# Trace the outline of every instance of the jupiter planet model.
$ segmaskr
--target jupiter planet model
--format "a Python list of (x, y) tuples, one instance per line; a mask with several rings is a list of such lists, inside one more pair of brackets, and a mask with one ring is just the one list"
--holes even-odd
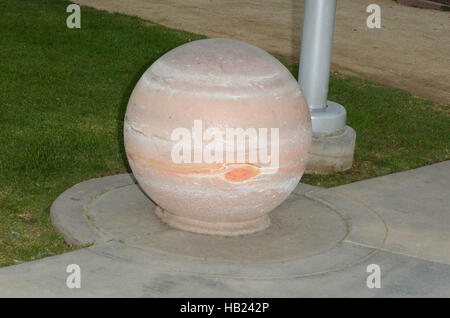
[(269, 213), (284, 201), (297, 185), (304, 171), (311, 144), (311, 123), (309, 110), (303, 95), (294, 77), (279, 61), (263, 50), (243, 42), (226, 39), (207, 39), (187, 43), (168, 52), (151, 65), (139, 80), (130, 97), (124, 121), (124, 133), (126, 153), (134, 175), (145, 192), (158, 206), (155, 211), (162, 221), (175, 228), (204, 234), (231, 235), (247, 234), (262, 230), (270, 225)]

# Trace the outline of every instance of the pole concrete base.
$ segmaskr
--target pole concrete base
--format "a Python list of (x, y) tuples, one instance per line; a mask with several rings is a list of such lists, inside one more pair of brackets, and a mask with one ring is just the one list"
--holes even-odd
[(313, 133), (312, 141), (312, 145), (305, 173), (310, 174), (331, 174), (335, 172), (344, 171), (349, 169), (352, 167), (353, 161), (356, 138), (356, 133), (354, 129), (349, 126), (345, 126), (343, 129), (333, 133)]

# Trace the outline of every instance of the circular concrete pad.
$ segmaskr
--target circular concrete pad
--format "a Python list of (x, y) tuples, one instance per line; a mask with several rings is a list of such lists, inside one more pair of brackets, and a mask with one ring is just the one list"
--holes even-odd
[[(367, 258), (375, 250), (370, 248), (357, 248), (352, 244), (344, 243), (350, 237), (357, 238), (372, 246), (381, 246), (385, 234), (382, 221), (362, 206), (352, 206), (351, 211), (340, 211), (321, 198), (326, 190), (318, 189), (316, 198), (313, 191), (306, 192), (296, 191), (283, 203), (270, 214), (271, 224), (266, 230), (253, 234), (231, 237), (203, 235), (174, 229), (163, 223), (155, 214), (156, 206), (143, 192), (131, 175), (125, 174), (86, 181), (67, 190), (54, 203), (51, 209), (52, 223), (65, 237), (69, 243), (80, 245), (91, 243), (101, 244), (110, 241), (117, 241), (127, 246), (145, 251), (164, 264), (167, 269), (203, 275), (252, 278), (256, 279), (307, 276), (345, 268)], [(370, 233), (380, 233), (364, 238), (364, 227), (368, 224), (381, 230)], [(337, 195), (333, 193), (327, 197), (333, 198)]]
[(154, 212), (156, 207), (140, 189), (134, 184), (108, 191), (95, 199), (87, 212), (93, 226), (106, 237), (113, 239), (118, 239), (130, 245), (156, 249), (177, 255), (218, 260), (254, 261), (279, 260), (294, 258), (303, 258), (323, 252), (336, 246), (347, 235), (347, 225), (340, 215), (309, 200), (292, 194), (285, 202), (270, 214), (271, 224), (267, 229), (256, 233), (232, 237), (203, 235), (174, 229), (161, 222)]

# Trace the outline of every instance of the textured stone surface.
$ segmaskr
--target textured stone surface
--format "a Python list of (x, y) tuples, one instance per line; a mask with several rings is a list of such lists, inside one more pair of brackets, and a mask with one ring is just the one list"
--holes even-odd
[[(125, 118), (124, 129), (125, 146), (131, 168), (142, 188), (161, 208), (157, 213), (164, 221), (175, 227), (201, 233), (231, 235), (245, 234), (264, 229), (269, 225), (268, 213), (284, 201), (297, 185), (304, 171), (311, 140), (311, 125), (308, 107), (295, 79), (281, 63), (263, 50), (242, 42), (224, 39), (207, 39), (193, 42), (180, 46), (161, 57), (147, 70), (138, 82), (130, 98)], [(222, 141), (217, 139), (203, 140), (203, 148), (211, 144), (223, 150), (223, 161), (209, 163), (203, 158), (196, 160), (195, 155), (190, 155), (192, 162), (175, 163), (171, 154), (177, 142), (171, 137), (176, 128), (186, 128), (196, 134), (193, 128), (195, 120), (201, 120), (204, 135), (207, 128), (218, 128), (225, 136), (226, 128), (256, 129), (267, 128), (267, 138), (259, 137), (258, 142), (265, 138), (271, 162), (250, 162), (250, 145), (245, 148), (245, 161), (225, 161), (226, 146), (231, 145), (224, 136)], [(277, 155), (272, 150), (271, 128), (279, 129), (279, 163), (275, 169), (273, 164)], [(232, 151), (238, 152), (237, 137)], [(192, 148), (196, 147), (192, 141)]]

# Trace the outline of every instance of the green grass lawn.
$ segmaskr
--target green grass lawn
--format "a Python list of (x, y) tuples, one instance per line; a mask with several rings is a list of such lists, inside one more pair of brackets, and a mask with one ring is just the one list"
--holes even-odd
[[(139, 77), (149, 65), (164, 53), (188, 41), (199, 39), (203, 36), (177, 30), (173, 30), (135, 18), (82, 7), (81, 29), (67, 29), (66, 24), (66, 7), (69, 2), (58, 0), (47, 1), (41, 0), (29, 1), (2, 0), (0, 7), (0, 248), (0, 266), (10, 265), (64, 252), (70, 249), (52, 228), (49, 215), (49, 207), (58, 195), (70, 186), (87, 179), (129, 171), (124, 152), (122, 136), (122, 122), (128, 98)], [(413, 168), (448, 159), (450, 141), (448, 107), (412, 97), (409, 93), (355, 78), (333, 74), (330, 83), (330, 98), (344, 105), (348, 112), (348, 122), (357, 132), (357, 144), (354, 167), (351, 171), (329, 176), (304, 176), (303, 182), (328, 187)], [(288, 65), (295, 75), (297, 66)]]

